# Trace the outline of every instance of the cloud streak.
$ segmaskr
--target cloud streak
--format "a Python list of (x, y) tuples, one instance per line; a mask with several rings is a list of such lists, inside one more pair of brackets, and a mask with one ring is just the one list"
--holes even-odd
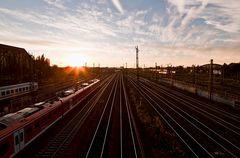
[(65, 7), (62, 0), (44, 0), (44, 2), (45, 2), (51, 6), (53, 6), (60, 9), (65, 9)]
[[(78, 1), (74, 3), (70, 0), (66, 1), (56, 0), (45, 0), (44, 5), (38, 10), (35, 9), (0, 7), (0, 38), (2, 43), (24, 47), (28, 50), (40, 53), (47, 51), (46, 55), (52, 58), (52, 63), (64, 63), (64, 59), (57, 59), (54, 55), (58, 54), (76, 53), (78, 52), (85, 56), (89, 63), (105, 61), (105, 59), (110, 57), (114, 59), (107, 62), (105, 66), (120, 66), (124, 62), (128, 62), (130, 66), (133, 65), (135, 57), (134, 46), (139, 45), (140, 51), (140, 62), (149, 66), (153, 63), (157, 62), (163, 65), (168, 63), (185, 65), (200, 64), (206, 63), (211, 58), (219, 62), (229, 62), (240, 59), (239, 49), (240, 41), (240, 20), (238, 15), (240, 15), (240, 7), (237, 2), (229, 0), (198, 0), (194, 1), (186, 0), (177, 1), (169, 0), (169, 3), (163, 4), (166, 9), (159, 11), (160, 7), (154, 8), (155, 4), (138, 7), (131, 8), (126, 0), (121, 0), (125, 7), (125, 11), (119, 0), (102, 0), (97, 2), (88, 0)], [(228, 58), (222, 59), (227, 54)]]
[(112, 2), (118, 11), (122, 14), (124, 14), (124, 10), (122, 6), (122, 5), (119, 0), (112, 0)]

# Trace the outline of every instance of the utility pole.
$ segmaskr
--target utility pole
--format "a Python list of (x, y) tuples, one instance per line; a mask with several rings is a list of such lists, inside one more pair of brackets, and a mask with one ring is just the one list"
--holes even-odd
[(127, 76), (127, 61), (125, 64), (125, 68), (126, 74)]
[(209, 99), (212, 100), (212, 96), (213, 84), (213, 59), (211, 59), (209, 67)]
[(102, 74), (101, 73), (100, 63), (98, 63), (98, 75)]
[(193, 75), (193, 82), (192, 80), (194, 87), (194, 91), (196, 95), (197, 90), (197, 86), (196, 75), (196, 70), (195, 65), (192, 65), (192, 69), (193, 73), (192, 71)]
[(138, 55), (139, 51), (138, 46), (135, 47), (136, 51), (136, 62), (137, 76), (137, 81), (139, 81), (139, 62)]
[(196, 78), (195, 65), (192, 65), (192, 82), (194, 85), (195, 87), (196, 85)]
[(222, 67), (221, 77), (222, 76), (221, 84), (224, 85), (225, 73), (226, 64), (224, 63)]
[[(137, 86), (139, 87), (140, 86), (139, 81), (139, 60), (138, 55), (139, 51), (138, 46), (135, 46), (136, 52), (136, 62), (137, 76)], [(139, 91), (137, 91), (137, 96), (136, 97), (138, 101), (139, 99), (140, 103), (141, 105), (141, 103)]]
[(157, 78), (157, 72), (158, 74), (157, 69), (157, 62), (155, 62), (155, 78), (157, 81), (158, 76)]
[(35, 103), (36, 101), (36, 91), (34, 91), (34, 82), (36, 81), (35, 68), (35, 58), (32, 54), (30, 57), (30, 63), (29, 61), (30, 65), (29, 64), (31, 71), (31, 85), (33, 89), (30, 90), (32, 94), (32, 102)]
[(173, 87), (173, 73), (172, 64), (170, 68), (171, 80), (171, 87)]
[(94, 76), (95, 72), (95, 63), (93, 63), (93, 66), (91, 72), (92, 74), (90, 75)]

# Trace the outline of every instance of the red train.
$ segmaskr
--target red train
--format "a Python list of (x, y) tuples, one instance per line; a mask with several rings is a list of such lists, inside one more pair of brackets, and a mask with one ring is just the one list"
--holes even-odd
[(62, 98), (58, 100), (51, 103), (44, 103), (44, 102), (28, 107), (17, 112), (6, 115), (0, 118), (0, 157), (3, 158), (13, 157), (15, 155), (21, 150), (28, 145), (35, 139), (55, 123), (64, 115), (76, 106), (81, 98), (87, 94), (96, 84), (99, 80), (95, 79), (91, 80), (87, 86), (85, 85), (80, 89), (74, 93), (71, 92), (71, 90), (67, 92), (67, 97), (65, 93)]

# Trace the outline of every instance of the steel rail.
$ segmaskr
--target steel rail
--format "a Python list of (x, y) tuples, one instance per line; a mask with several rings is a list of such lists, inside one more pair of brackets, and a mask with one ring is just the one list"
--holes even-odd
[(97, 126), (92, 139), (90, 145), (89, 145), (87, 153), (85, 157), (87, 157), (85, 158), (89, 157), (90, 152), (92, 148), (94, 140), (95, 140), (97, 134), (100, 127), (100, 125), (102, 121), (103, 117), (108, 106), (107, 106), (110, 100), (113, 93), (115, 93), (112, 91), (116, 91), (116, 79), (114, 82), (114, 86), (113, 84), (112, 88), (110, 92), (110, 96), (109, 94), (107, 101), (105, 105), (102, 113)]
[(135, 145), (136, 146), (135, 140), (133, 134), (134, 136), (134, 132), (135, 133), (138, 145), (138, 146), (140, 150), (141, 155), (139, 155), (143, 158), (145, 158), (145, 154), (141, 140), (139, 133), (137, 129), (137, 126), (135, 121), (134, 118), (129, 102), (127, 95), (127, 94), (124, 82), (123, 76), (121, 76), (122, 85), (124, 94), (125, 102), (125, 103), (127, 110), (128, 118), (131, 131), (132, 138), (134, 146), (135, 156), (137, 158), (138, 158), (138, 154), (137, 153)]
[[(184, 104), (185, 102), (184, 106), (185, 106), (202, 115), (223, 127), (236, 134), (240, 136), (240, 130), (240, 128), (234, 125), (233, 124), (226, 121), (221, 118), (210, 113), (196, 106), (192, 103), (190, 103), (181, 98), (177, 97), (172, 94), (167, 92), (168, 91), (163, 92), (165, 93), (169, 96), (171, 96), (173, 100), (179, 101), (179, 100), (183, 102)], [(231, 126), (232, 127), (228, 127), (227, 125)], [(221, 122), (220, 122), (216, 120), (220, 120)], [(222, 121), (224, 123), (221, 123)], [(239, 130), (239, 131), (235, 131), (238, 130)], [(237, 129), (235, 130), (233, 129)], [(188, 105), (190, 106), (187, 106)]]
[(158, 84), (146, 79), (142, 78), (141, 79), (154, 85), (158, 87), (166, 90), (169, 91), (174, 94), (178, 95), (178, 96), (198, 104), (201, 105), (202, 105), (206, 108), (220, 114), (221, 115), (228, 118), (240, 123), (240, 116), (237, 116), (231, 113), (224, 111), (221, 109), (216, 107), (210, 106), (209, 105), (209, 104), (202, 102), (196, 99), (183, 94), (177, 91), (172, 90), (167, 88), (164, 86)]
[[(91, 101), (93, 101), (93, 104), (89, 107), (90, 102), (89, 102), (77, 113), (61, 131), (57, 134), (41, 152), (39, 152), (38, 156), (43, 157), (41, 156), (55, 157), (59, 151), (61, 151), (66, 142), (70, 140), (70, 138), (72, 139), (75, 134), (72, 134), (80, 127), (76, 126), (76, 122), (78, 122), (80, 124), (82, 123), (93, 108), (97, 102), (97, 101), (103, 93), (108, 85), (109, 85), (113, 77), (109, 79), (109, 82), (107, 82), (108, 80), (108, 79), (107, 79), (98, 86), (101, 87), (100, 92), (101, 93), (97, 93), (92, 97)], [(82, 114), (84, 110), (87, 110), (87, 112), (82, 115)], [(43, 153), (47, 153), (47, 155), (45, 154)], [(87, 97), (86, 95), (85, 99)], [(93, 90), (92, 92), (94, 92)], [(79, 120), (80, 118), (80, 122)]]
[[(110, 112), (108, 119), (107, 126), (105, 134), (102, 148), (100, 158), (104, 157), (103, 156), (104, 151), (106, 143), (107, 136), (110, 123), (111, 118), (112, 116), (112, 112), (114, 104), (114, 102), (116, 98), (117, 86), (117, 84), (116, 87), (114, 91), (113, 97), (114, 99), (112, 100)], [(116, 84), (120, 81), (118, 81), (118, 79)]]
[(120, 100), (119, 98), (120, 104), (119, 108), (120, 116), (120, 158), (123, 158), (123, 135), (122, 122), (123, 124), (122, 119), (122, 94), (121, 81), (120, 83)]
[[(202, 109), (197, 106), (194, 105), (196, 104), (187, 101), (183, 99), (181, 98), (183, 97), (176, 96), (164, 89), (164, 91), (161, 87), (161, 89), (150, 85), (151, 87), (159, 92), (172, 97), (172, 99), (177, 101), (181, 100), (181, 101), (186, 104), (182, 104), (187, 107), (204, 116), (207, 118), (208, 118), (214, 122), (215, 122), (221, 126), (236, 134), (240, 136), (240, 131), (235, 131), (238, 130), (240, 130), (240, 128), (234, 125), (233, 124), (226, 121), (219, 117), (212, 114), (207, 111)], [(216, 120), (219, 120), (223, 122), (224, 123), (222, 123)], [(228, 127), (227, 125), (231, 126), (232, 127)], [(223, 124), (228, 124), (226, 125)], [(236, 130), (234, 130), (235, 128)], [(208, 116), (209, 115), (211, 116)], [(215, 118), (212, 118), (213, 117)]]
[(189, 144), (189, 141), (188, 144), (178, 131), (180, 130), (176, 130), (173, 126), (175, 125), (173, 125), (169, 122), (170, 120), (174, 122), (177, 127), (178, 127), (192, 140), (206, 153), (209, 157), (215, 157), (207, 151), (193, 136), (174, 119), (163, 109), (161, 107), (161, 110), (169, 117), (167, 118), (166, 118), (158, 111), (156, 107), (152, 105), (151, 101), (156, 105), (158, 105), (158, 103), (154, 100), (146, 93), (136, 85), (137, 84), (133, 82), (135, 81), (130, 80), (130, 81), (135, 88), (141, 95), (149, 104), (154, 110), (164, 121), (174, 132), (188, 148), (194, 156), (199, 157), (199, 156)]
[[(79, 119), (78, 117), (74, 123), (73, 121), (73, 125), (76, 121), (75, 128), (72, 129), (71, 132), (69, 132), (68, 136), (62, 143), (54, 154), (53, 157), (55, 157), (57, 153), (61, 150), (62, 150), (62, 147), (68, 140), (69, 144), (73, 139), (74, 137), (82, 126), (82, 125), (93, 109), (101, 97), (108, 86), (111, 82), (111, 80), (108, 82), (107, 82), (105, 86), (100, 90), (100, 94), (96, 94), (97, 98), (95, 98), (93, 99), (93, 103), (89, 106), (91, 107), (83, 106), (87, 108), (88, 108), (86, 112), (85, 112), (82, 117), (81, 114)], [(82, 112), (84, 109), (81, 110), (81, 111)]]
[[(163, 100), (165, 101), (165, 105), (166, 105), (176, 113), (184, 119), (191, 124), (197, 129), (213, 141), (222, 148), (230, 154), (235, 157), (238, 157), (235, 155), (220, 143), (205, 132), (197, 126), (194, 124), (188, 119), (171, 107), (174, 107), (188, 116), (197, 122), (201, 125), (205, 127), (205, 128), (213, 133), (217, 136), (222, 139), (226, 142), (234, 147), (238, 150), (240, 151), (240, 148), (235, 145), (219, 134), (215, 132), (215, 131), (208, 127), (204, 124), (195, 118), (184, 111), (180, 108), (178, 107), (174, 104), (168, 101), (168, 100), (161, 96), (157, 93), (155, 92), (151, 89), (146, 86), (145, 85), (145, 90), (149, 91), (148, 92), (153, 94), (156, 98), (157, 99), (163, 102), (164, 104)], [(173, 106), (169, 106), (169, 104), (171, 105)], [(159, 99), (160, 97), (161, 99), (161, 100)]]

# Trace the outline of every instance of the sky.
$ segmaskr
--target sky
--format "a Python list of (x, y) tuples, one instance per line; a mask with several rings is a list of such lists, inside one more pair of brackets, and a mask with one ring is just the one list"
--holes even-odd
[(127, 67), (135, 67), (135, 46), (139, 46), (139, 63), (140, 67), (146, 67), (158, 65), (162, 66), (171, 65), (182, 65), (186, 66), (207, 64), (212, 59), (219, 64), (235, 62), (240, 62), (240, 0), (0, 0), (0, 43), (24, 48), (31, 54), (36, 56), (43, 54), (50, 59), (52, 65), (56, 64), (60, 66), (78, 66), (85, 65), (86, 61), (88, 66), (98, 65), (103, 66), (122, 66), (127, 63)]

